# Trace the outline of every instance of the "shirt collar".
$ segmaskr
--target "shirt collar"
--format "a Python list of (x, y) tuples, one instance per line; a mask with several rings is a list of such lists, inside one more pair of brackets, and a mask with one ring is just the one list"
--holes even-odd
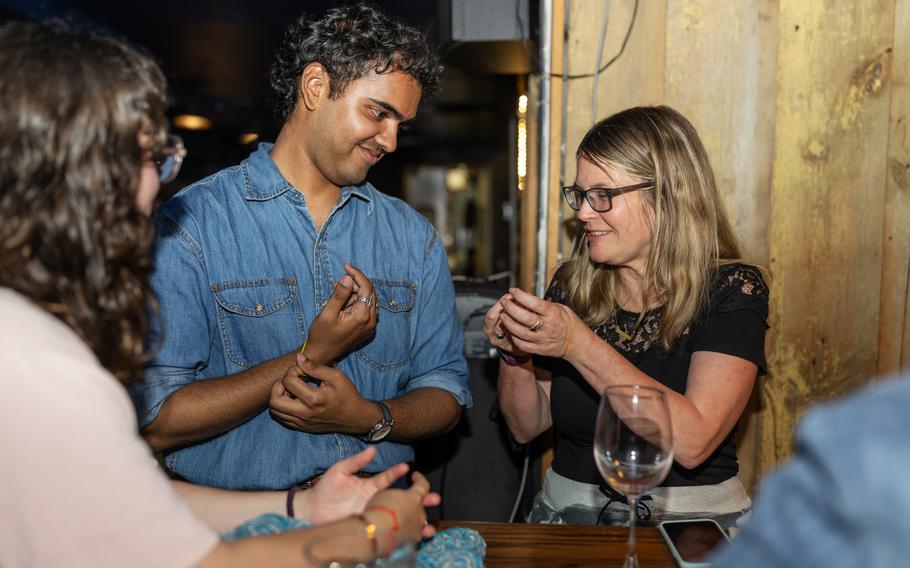
[[(272, 143), (263, 142), (259, 144), (257, 149), (241, 164), (244, 182), (244, 195), (247, 200), (264, 201), (272, 199), (288, 191), (297, 189), (285, 179), (271, 157), (270, 152), (273, 147)], [(372, 202), (370, 191), (371, 186), (367, 181), (359, 185), (342, 187), (340, 199), (345, 202), (351, 195), (356, 196), (368, 202)]]

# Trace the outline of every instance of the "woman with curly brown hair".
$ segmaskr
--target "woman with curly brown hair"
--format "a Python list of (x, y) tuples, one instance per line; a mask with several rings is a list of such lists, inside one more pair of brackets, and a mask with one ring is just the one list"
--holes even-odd
[[(1, 566), (216, 566), (307, 566), (304, 551), (316, 544), (364, 561), (386, 552), (398, 533), (415, 540), (425, 531), (423, 506), (439, 502), (419, 473), (409, 490), (382, 490), (408, 470), (403, 463), (367, 480), (353, 474), (371, 461), (376, 452), (370, 449), (333, 466), (314, 489), (289, 496), (282, 492), (237, 494), (168, 481), (137, 431), (137, 416), (122, 384), (139, 378), (145, 356), (144, 339), (153, 305), (148, 279), (153, 268), (148, 252), (154, 233), (148, 216), (160, 183), (173, 178), (184, 152), (178, 139), (166, 135), (164, 76), (154, 61), (116, 39), (40, 23), (10, 23), (0, 26), (0, 212), (0, 426), (0, 446), (5, 458), (0, 473), (0, 556)], [(216, 533), (254, 515), (286, 509), (322, 527), (222, 543)]]
[(620, 112), (596, 124), (584, 137), (577, 152), (576, 183), (562, 190), (582, 229), (570, 260), (559, 268), (544, 300), (514, 288), (489, 310), (484, 330), (502, 354), (498, 386), (502, 410), (517, 441), (528, 442), (555, 425), (557, 438), (555, 458), (531, 513), (530, 521), (573, 524), (622, 523), (629, 517), (624, 497), (604, 485), (593, 460), (592, 439), (600, 393), (608, 386), (636, 384), (664, 391), (671, 410), (675, 463), (662, 486), (653, 491), (638, 510), (640, 520), (708, 516), (729, 527), (750, 509), (750, 501), (739, 480), (733, 430), (745, 408), (758, 373), (765, 370), (764, 343), (769, 293), (759, 269), (739, 261), (739, 248), (720, 199), (708, 157), (695, 129), (686, 118), (669, 107), (639, 107)]

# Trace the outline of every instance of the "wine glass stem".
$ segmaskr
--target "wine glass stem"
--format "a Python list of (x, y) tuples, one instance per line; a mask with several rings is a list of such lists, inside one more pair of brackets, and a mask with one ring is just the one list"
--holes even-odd
[(637, 496), (627, 496), (627, 500), (629, 508), (629, 527), (628, 550), (625, 568), (638, 568), (638, 562), (635, 550), (636, 546), (635, 532), (637, 516)]

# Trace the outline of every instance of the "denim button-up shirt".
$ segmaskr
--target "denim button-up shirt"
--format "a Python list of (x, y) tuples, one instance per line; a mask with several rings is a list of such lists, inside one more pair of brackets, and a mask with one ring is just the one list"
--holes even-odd
[[(364, 397), (373, 400), (389, 399), (420, 387), (435, 387), (451, 393), (461, 406), (471, 406), (462, 330), (456, 314), (453, 286), (442, 241), (426, 219), (400, 200), (382, 194), (368, 183), (345, 188), (320, 231), (313, 224), (304, 196), (285, 180), (269, 155), (271, 145), (262, 144), (245, 161), (190, 186), (165, 203), (155, 217), (158, 233), (154, 253), (156, 269), (151, 282), (160, 304), (160, 316), (153, 325), (150, 343), (158, 352), (147, 367), (145, 381), (131, 388), (142, 426), (151, 423), (168, 397), (181, 387), (192, 382), (234, 374), (301, 347), (312, 323), (343, 274), (345, 261), (359, 268), (372, 280), (379, 308), (375, 339), (337, 364)], [(366, 447), (357, 436), (338, 434), (310, 434), (292, 430), (275, 421), (266, 409), (251, 420), (215, 438), (166, 455), (166, 465), (191, 482), (231, 489), (282, 489), (326, 471), (333, 463)], [(367, 470), (375, 472), (414, 457), (409, 445), (386, 442), (379, 444), (377, 457)]]

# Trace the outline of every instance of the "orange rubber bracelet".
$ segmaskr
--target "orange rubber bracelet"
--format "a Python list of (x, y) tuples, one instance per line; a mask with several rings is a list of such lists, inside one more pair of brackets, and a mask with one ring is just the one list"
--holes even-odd
[(384, 512), (388, 514), (392, 517), (392, 531), (399, 531), (400, 527), (397, 516), (397, 513), (393, 510), (387, 507), (383, 506), (378, 506), (377, 505), (366, 507), (365, 511), (378, 510)]

